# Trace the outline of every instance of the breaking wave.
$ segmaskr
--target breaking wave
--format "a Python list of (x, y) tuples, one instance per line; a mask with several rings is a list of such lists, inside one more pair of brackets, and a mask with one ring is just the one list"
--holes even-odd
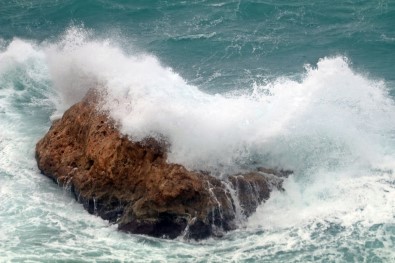
[[(275, 192), (271, 197), (246, 224), (247, 231), (265, 230), (264, 237), (258, 234), (244, 241), (256, 248), (267, 247), (267, 253), (299, 249), (318, 241), (334, 250), (339, 237), (353, 239), (350, 245), (360, 249), (359, 239), (367, 240), (365, 247), (380, 245), (383, 249), (383, 258), (391, 258), (389, 237), (393, 231), (395, 208), (394, 201), (395, 135), (395, 107), (393, 98), (389, 96), (385, 82), (356, 71), (346, 57), (341, 56), (321, 58), (316, 65), (306, 65), (304, 73), (297, 80), (281, 76), (273, 81), (248, 87), (237, 87), (243, 92), (233, 93), (209, 94), (190, 84), (170, 68), (164, 66), (153, 54), (127, 53), (110, 39), (96, 39), (83, 29), (72, 27), (58, 41), (38, 43), (17, 39), (4, 43), (0, 41), (0, 107), (1, 121), (6, 128), (0, 131), (0, 145), (4, 151), (0, 162), (2, 174), (14, 174), (16, 167), (22, 167), (20, 148), (35, 147), (33, 142), (45, 132), (48, 117), (59, 118), (68, 107), (80, 100), (90, 88), (99, 88), (106, 96), (102, 106), (119, 124), (123, 133), (138, 141), (149, 135), (169, 141), (169, 162), (180, 163), (191, 169), (208, 170), (220, 175), (261, 166), (291, 169), (295, 172), (285, 183), (285, 193)], [(25, 161), (34, 168), (32, 150), (26, 150), (31, 158)], [(7, 188), (0, 189), (0, 195), (7, 194)], [(380, 236), (372, 235), (380, 229)]]

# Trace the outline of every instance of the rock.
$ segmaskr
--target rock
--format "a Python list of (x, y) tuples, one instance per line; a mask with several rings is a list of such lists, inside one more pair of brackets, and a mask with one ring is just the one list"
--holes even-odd
[[(61, 186), (71, 189), (77, 199), (89, 213), (95, 214), (113, 223), (117, 223), (120, 230), (133, 233), (161, 237), (173, 238), (183, 235), (187, 238), (202, 239), (211, 236), (221, 236), (222, 233), (236, 228), (236, 214), (241, 213), (246, 217), (253, 213), (258, 205), (268, 198), (273, 187), (281, 189), (282, 179), (271, 170), (253, 172), (245, 175), (228, 176), (228, 180), (222, 181), (206, 173), (190, 171), (178, 164), (167, 163), (166, 143), (149, 138), (137, 143), (120, 133), (112, 119), (104, 112), (97, 110), (99, 96), (92, 90), (84, 99), (67, 110), (61, 120), (55, 121), (46, 135), (36, 144), (36, 157), (39, 168), (43, 174), (53, 179)], [(235, 202), (239, 202), (243, 211), (237, 211), (237, 206)]]
[(231, 176), (228, 179), (231, 183), (236, 192), (240, 206), (241, 206), (243, 215), (246, 217), (250, 216), (262, 202), (270, 197), (270, 192), (272, 191), (273, 187), (283, 191), (282, 184), (283, 180), (277, 176), (273, 174), (265, 174), (264, 176), (258, 172), (253, 172), (241, 175)]

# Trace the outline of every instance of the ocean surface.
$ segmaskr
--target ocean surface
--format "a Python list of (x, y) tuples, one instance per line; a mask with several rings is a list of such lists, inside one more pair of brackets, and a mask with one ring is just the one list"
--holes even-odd
[[(395, 262), (395, 0), (300, 1), (280, 0), (200, 1), (108, 0), (0, 0), (0, 262)], [(39, 172), (34, 157), (35, 143), (48, 131), (52, 120), (59, 118), (66, 109), (81, 99), (89, 88), (101, 88), (107, 95), (103, 108), (121, 125), (123, 133), (137, 140), (150, 136), (164, 136), (171, 145), (168, 161), (180, 163), (191, 169), (209, 170), (220, 176), (261, 166), (294, 170), (284, 184), (285, 192), (273, 192), (271, 198), (235, 231), (227, 233), (223, 238), (200, 241), (168, 240), (121, 233), (112, 225), (86, 212), (67, 190), (59, 187)]]

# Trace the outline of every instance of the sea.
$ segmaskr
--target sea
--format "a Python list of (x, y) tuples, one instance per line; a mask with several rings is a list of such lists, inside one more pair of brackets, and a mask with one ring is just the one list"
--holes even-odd
[[(395, 0), (189, 0), (0, 0), (0, 262), (395, 262)], [(169, 144), (168, 162), (179, 163), (192, 170), (204, 170), (223, 178), (229, 174), (253, 170), (259, 167), (292, 170), (293, 174), (283, 182), (285, 191), (273, 191), (270, 198), (249, 218), (240, 222), (237, 230), (226, 233), (223, 237), (196, 241), (179, 238), (172, 240), (118, 232), (116, 226), (86, 212), (67, 189), (60, 188), (38, 170), (35, 159), (35, 144), (71, 105), (81, 100), (92, 87), (101, 90), (105, 100), (101, 106), (118, 124), (122, 133), (137, 141), (149, 136), (165, 138)]]

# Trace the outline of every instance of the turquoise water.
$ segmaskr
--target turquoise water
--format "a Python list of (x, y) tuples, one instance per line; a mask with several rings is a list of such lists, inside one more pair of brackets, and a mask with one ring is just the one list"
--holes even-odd
[[(0, 8), (0, 262), (13, 262), (355, 262), (391, 262), (395, 261), (395, 85), (395, 1), (140, 1), (78, 0), (50, 1), (2, 0)], [(34, 158), (35, 142), (45, 134), (52, 120), (57, 118), (91, 87), (100, 87), (109, 94), (104, 106), (122, 126), (122, 132), (138, 139), (148, 135), (164, 134), (171, 144), (169, 161), (181, 163), (191, 169), (203, 169), (221, 173), (251, 169), (259, 165), (291, 169), (296, 172), (284, 183), (285, 193), (274, 192), (271, 198), (248, 220), (240, 223), (240, 229), (227, 234), (222, 238), (197, 242), (181, 240), (165, 240), (116, 232), (116, 227), (84, 211), (66, 190), (61, 189), (39, 173)]]

